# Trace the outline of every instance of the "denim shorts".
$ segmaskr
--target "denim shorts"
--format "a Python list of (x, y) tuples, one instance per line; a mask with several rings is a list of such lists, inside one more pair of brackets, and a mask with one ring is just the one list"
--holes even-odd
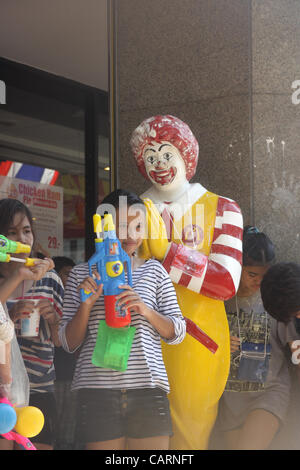
[(158, 388), (147, 388), (145, 389), (123, 389), (119, 390), (105, 389), (79, 389), (78, 394), (77, 431), (77, 441), (84, 443), (105, 441), (116, 439), (123, 437), (136, 438), (146, 438), (158, 436), (168, 436), (172, 435), (172, 429), (168, 398), (166, 393)]

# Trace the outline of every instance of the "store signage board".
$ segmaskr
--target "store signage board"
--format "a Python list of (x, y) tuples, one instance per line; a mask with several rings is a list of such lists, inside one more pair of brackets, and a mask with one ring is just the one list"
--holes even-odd
[(45, 255), (53, 257), (63, 255), (63, 188), (56, 186), (48, 185), (21, 179), (8, 177), (4, 176), (0, 176), (0, 199), (7, 198), (12, 198), (17, 199), (24, 203), (30, 210), (35, 220), (35, 224), (34, 228), (36, 237), (36, 249)]

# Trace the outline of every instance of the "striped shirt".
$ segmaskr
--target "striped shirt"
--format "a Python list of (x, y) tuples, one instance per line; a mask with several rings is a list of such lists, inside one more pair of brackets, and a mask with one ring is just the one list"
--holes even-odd
[[(30, 383), (30, 393), (45, 392), (54, 392), (55, 371), (53, 362), (54, 358), (54, 345), (51, 339), (51, 331), (48, 322), (41, 316), (40, 321), (39, 336), (35, 338), (20, 337), (20, 320), (16, 321), (17, 338), (28, 375)], [(54, 270), (46, 273), (44, 277), (38, 281), (25, 293), (25, 297), (29, 300), (43, 300), (48, 299), (54, 306), (58, 319), (62, 317), (62, 309), (64, 290), (63, 285), (59, 277)], [(7, 301), (8, 310), (12, 302)], [(22, 299), (17, 297), (14, 300)]]
[[(159, 387), (169, 393), (169, 385), (161, 350), (161, 336), (143, 316), (136, 313), (131, 313), (131, 325), (136, 328), (126, 371), (122, 372), (94, 366), (91, 361), (96, 342), (99, 322), (105, 319), (104, 296), (99, 296), (90, 314), (86, 335), (76, 367), (71, 389), (92, 388), (128, 389)], [(175, 337), (171, 340), (162, 339), (169, 344), (178, 344), (184, 339), (186, 330), (185, 322), (177, 302), (175, 290), (167, 273), (159, 262), (151, 258), (132, 272), (133, 288), (139, 295), (147, 306), (172, 320), (175, 328)], [(67, 342), (65, 332), (66, 327), (76, 313), (80, 305), (80, 299), (78, 285), (89, 275), (88, 264), (84, 263), (74, 267), (69, 276), (64, 298), (63, 315), (59, 331), (60, 339), (65, 350), (70, 352)]]

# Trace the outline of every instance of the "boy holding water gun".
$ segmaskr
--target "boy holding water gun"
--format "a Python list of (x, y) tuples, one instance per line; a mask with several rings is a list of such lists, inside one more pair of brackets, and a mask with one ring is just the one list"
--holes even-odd
[[(177, 302), (176, 294), (169, 276), (160, 263), (153, 259), (141, 260), (135, 256), (144, 241), (143, 222), (131, 209), (136, 204), (145, 212), (146, 208), (142, 200), (134, 194), (123, 190), (117, 190), (107, 196), (99, 208), (110, 205), (115, 209), (116, 234), (124, 251), (129, 257), (132, 267), (132, 287), (126, 283), (119, 286), (122, 292), (115, 296), (121, 310), (125, 305), (131, 314), (131, 325), (136, 329), (126, 369), (122, 371), (109, 368), (95, 366), (92, 360), (96, 342), (99, 323), (105, 318), (105, 303), (100, 276), (96, 271), (91, 277), (87, 263), (76, 266), (70, 273), (65, 292), (63, 314), (59, 332), (62, 344), (67, 351), (72, 352), (82, 346), (79, 358), (77, 362), (72, 388), (78, 391), (78, 429), (81, 440), (89, 450), (104, 449), (168, 449), (169, 437), (172, 433), (168, 399), (169, 385), (161, 353), (161, 339), (171, 344), (180, 343), (184, 338), (186, 330), (185, 322)], [(80, 295), (80, 289), (92, 293), (82, 301)], [(126, 206), (120, 205), (121, 198), (126, 198)]]

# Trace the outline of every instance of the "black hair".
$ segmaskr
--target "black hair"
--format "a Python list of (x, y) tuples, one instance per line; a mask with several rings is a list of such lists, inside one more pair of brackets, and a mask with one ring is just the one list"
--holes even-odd
[(55, 265), (55, 269), (57, 273), (58, 272), (63, 268), (66, 266), (69, 266), (74, 267), (75, 265), (75, 263), (71, 258), (63, 256), (58, 256), (52, 258)]
[(297, 312), (300, 312), (300, 265), (292, 262), (280, 262), (269, 268), (262, 281), (260, 287), (263, 304), (266, 311), (277, 320), (281, 322), (288, 323)]
[(10, 227), (13, 223), (14, 218), (17, 213), (21, 213), (28, 218), (34, 238), (35, 238), (33, 228), (33, 220), (32, 215), (30, 211), (27, 206), (17, 199), (7, 198), (0, 200), (0, 233), (6, 236)]
[(140, 204), (144, 205), (143, 201), (139, 196), (132, 192), (125, 190), (121, 189), (117, 189), (109, 194), (102, 200), (101, 205), (104, 204), (110, 204), (116, 209), (118, 209), (120, 204), (120, 197), (126, 197), (127, 206), (131, 206), (135, 204)]
[(260, 231), (255, 227), (248, 225), (244, 227), (243, 236), (243, 266), (264, 266), (269, 265), (275, 262), (275, 249), (273, 244), (267, 235)]

